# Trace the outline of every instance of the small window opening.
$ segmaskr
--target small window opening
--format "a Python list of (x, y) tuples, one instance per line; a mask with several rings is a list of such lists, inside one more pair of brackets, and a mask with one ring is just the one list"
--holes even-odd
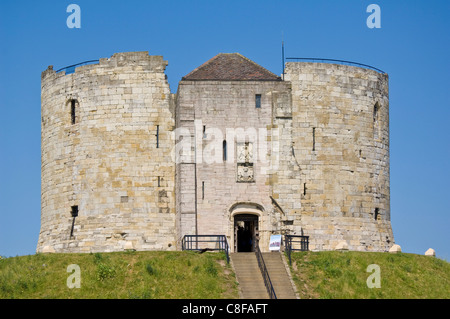
[(71, 238), (73, 235), (75, 220), (78, 215), (78, 206), (71, 206), (71, 215), (73, 218), (71, 227), (70, 236)]
[(75, 124), (76, 122), (76, 101), (77, 100), (73, 99), (69, 102), (71, 102), (71, 124)]
[(205, 191), (205, 183), (206, 182), (202, 181), (202, 199), (204, 199)]
[(227, 161), (227, 143), (225, 139), (223, 142), (223, 160), (224, 162)]
[(303, 195), (306, 195), (306, 189), (307, 191), (306, 183), (304, 183), (303, 186)]
[(312, 150), (315, 151), (315, 132), (316, 128), (314, 126), (313, 128), (313, 134), (312, 132), (313, 136), (313, 145)]
[(203, 128), (203, 138), (206, 139), (207, 138), (206, 133), (206, 125), (204, 125)]
[(377, 101), (374, 105), (373, 112), (373, 126), (374, 138), (375, 140), (379, 139), (380, 134), (379, 132), (380, 128), (379, 113), (380, 106), (378, 102)]
[(380, 218), (379, 208), (375, 208), (374, 217), (375, 220), (379, 220)]
[(156, 148), (159, 148), (159, 125), (157, 125), (156, 130)]
[(77, 217), (78, 215), (78, 206), (71, 206), (71, 216), (73, 217)]
[(161, 185), (161, 178), (162, 177), (158, 176), (158, 187), (162, 186)]
[(375, 103), (373, 111), (373, 119), (374, 123), (378, 120), (378, 116), (379, 106), (378, 102), (376, 103)]
[(256, 94), (255, 97), (255, 107), (257, 108), (261, 108), (261, 94)]

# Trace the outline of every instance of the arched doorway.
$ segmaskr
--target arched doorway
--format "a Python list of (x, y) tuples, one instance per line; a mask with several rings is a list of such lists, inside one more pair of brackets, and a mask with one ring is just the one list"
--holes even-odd
[(259, 220), (258, 215), (248, 214), (238, 214), (234, 216), (234, 252), (254, 252), (257, 242), (259, 239)]

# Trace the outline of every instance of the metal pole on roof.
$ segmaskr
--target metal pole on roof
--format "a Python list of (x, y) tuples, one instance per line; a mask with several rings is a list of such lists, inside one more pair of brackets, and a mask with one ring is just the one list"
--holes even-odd
[(285, 66), (284, 60), (285, 62), (284, 53), (284, 36), (282, 31), (282, 78), (284, 82)]

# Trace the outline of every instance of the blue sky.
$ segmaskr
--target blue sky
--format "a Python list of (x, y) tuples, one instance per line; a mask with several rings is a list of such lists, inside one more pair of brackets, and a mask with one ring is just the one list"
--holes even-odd
[[(419, 1), (407, 0), (386, 1), (372, 0), (249, 1), (245, 0), (210, 1), (137, 1), (92, 0), (50, 1), (15, 1), (1, 0), (0, 8), (0, 256), (34, 255), (40, 228), (40, 73), (51, 64), (56, 69), (87, 60), (109, 57), (116, 52), (147, 51), (152, 55), (162, 55), (170, 62), (166, 70), (172, 92), (176, 92), (178, 80), (189, 72), (220, 52), (239, 52), (277, 74), (281, 73), (281, 36), (284, 36), (286, 57), (319, 57), (348, 60), (372, 65), (388, 72), (390, 80), (391, 218), (395, 240), (405, 252), (422, 254), (432, 246), (440, 257), (450, 261), (450, 193), (450, 100), (449, 96), (450, 82), (450, 1), (440, 0)], [(371, 29), (366, 26), (367, 6), (373, 2), (381, 8), (381, 29)], [(81, 7), (81, 29), (68, 29), (66, 7), (73, 2)]]

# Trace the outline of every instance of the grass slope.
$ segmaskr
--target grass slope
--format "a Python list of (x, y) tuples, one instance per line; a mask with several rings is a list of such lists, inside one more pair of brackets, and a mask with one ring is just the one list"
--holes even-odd
[[(214, 253), (200, 254), (188, 251), (176, 252), (129, 252), (82, 254), (40, 254), (0, 259), (0, 299), (23, 298), (80, 299), (137, 298), (166, 299), (235, 299), (239, 298), (238, 287), (231, 265), (226, 264), (224, 254)], [(450, 299), (450, 263), (436, 258), (402, 253), (398, 254), (359, 252), (331, 252), (305, 252), (293, 253), (292, 258), (291, 274), (302, 298), (362, 299), (368, 298), (398, 299), (396, 298)], [(381, 288), (368, 288), (366, 279), (373, 274), (367, 271), (367, 267), (373, 263), (380, 267)], [(70, 289), (66, 284), (73, 274), (66, 269), (74, 263), (80, 267), (81, 287)]]
[[(346, 252), (330, 251), (328, 252), (303, 252), (293, 253), (292, 258), (291, 274), (298, 289), (301, 298), (346, 299), (354, 298), (359, 299), (379, 298), (384, 299), (450, 299), (450, 264), (446, 261), (431, 257), (404, 253), (395, 254), (385, 253), (355, 252), (348, 251)], [(369, 278), (374, 272), (368, 272), (367, 267), (373, 264), (379, 265), (380, 283), (380, 288), (369, 288), (367, 283), (368, 279), (371, 283), (373, 277)]]
[[(230, 266), (226, 264), (224, 254), (214, 253), (199, 254), (194, 252), (132, 252), (81, 254), (40, 254), (0, 259), (0, 299), (21, 298), (31, 299), (36, 298), (90, 299), (95, 298), (122, 298), (182, 299), (205, 299), (238, 298), (238, 289), (234, 274)], [(73, 273), (66, 271), (71, 263), (80, 266), (81, 282), (80, 288), (68, 288), (67, 281), (73, 282), (70, 277)]]

